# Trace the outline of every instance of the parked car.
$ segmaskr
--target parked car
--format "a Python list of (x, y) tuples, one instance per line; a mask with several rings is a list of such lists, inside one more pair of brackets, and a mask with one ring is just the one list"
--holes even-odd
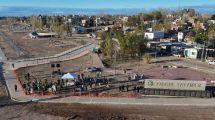
[(184, 55), (180, 53), (173, 53), (172, 55), (175, 57), (184, 57)]
[(88, 69), (87, 67), (85, 71), (88, 72), (99, 72), (103, 70), (101, 68), (93, 67), (88, 67)]
[(207, 60), (206, 62), (211, 65), (215, 65), (215, 60)]

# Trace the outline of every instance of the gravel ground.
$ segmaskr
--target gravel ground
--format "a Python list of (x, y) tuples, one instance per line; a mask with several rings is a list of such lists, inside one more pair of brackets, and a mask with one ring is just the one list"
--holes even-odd
[(163, 79), (181, 80), (206, 80), (208, 81), (215, 80), (215, 78), (214, 77), (207, 74), (203, 73), (193, 70), (191, 70), (187, 68), (168, 68), (170, 69), (158, 67), (156, 68), (154, 68), (147, 70), (144, 71), (144, 75), (148, 77), (148, 78)]
[(60, 120), (64, 119), (73, 118), (76, 120), (213, 120), (215, 116), (215, 108), (211, 107), (192, 107), (186, 106), (188, 107), (170, 106), (134, 106), (128, 105), (130, 106), (117, 105), (111, 106), (113, 105), (93, 105), (71, 104), (54, 104), (36, 103), (32, 103), (32, 104), (1, 107), (0, 112), (1, 119), (8, 120), (8, 119), (13, 120)]
[(6, 57), (9, 59), (14, 59), (18, 58), (18, 57), (16, 53), (11, 46), (6, 43), (0, 35), (0, 47), (3, 51), (4, 52)]

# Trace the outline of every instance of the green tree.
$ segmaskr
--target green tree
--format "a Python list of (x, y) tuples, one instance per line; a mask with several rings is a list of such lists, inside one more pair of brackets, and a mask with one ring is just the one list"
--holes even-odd
[(149, 14), (154, 18), (152, 19), (159, 20), (162, 18), (162, 13), (159, 11), (154, 11), (151, 13)]
[(151, 57), (149, 53), (145, 53), (144, 56), (144, 62), (147, 64), (149, 64), (151, 60)]
[(114, 54), (118, 53), (117, 52), (117, 50), (118, 42), (116, 40), (112, 39), (109, 33), (107, 33), (105, 39), (104, 38), (103, 42), (100, 43), (101, 50), (104, 56), (106, 56), (112, 58)]
[(42, 21), (41, 21), (35, 16), (31, 16), (30, 18), (30, 22), (34, 30), (39, 30), (40, 31), (41, 30), (43, 26)]
[(209, 38), (208, 37), (206, 33), (202, 32), (198, 32), (198, 34), (197, 32), (194, 38), (194, 41), (197, 43), (202, 44), (207, 41), (208, 41)]
[(215, 15), (214, 13), (211, 17), (212, 20), (215, 20)]
[(127, 22), (126, 25), (131, 26), (136, 26), (140, 23), (140, 19), (139, 16), (134, 15), (129, 17)]
[(215, 35), (215, 25), (213, 24), (211, 24), (208, 29), (208, 36), (210, 37), (214, 37)]
[(65, 33), (66, 29), (66, 28), (64, 24), (52, 24), (54, 25), (50, 25), (52, 26), (50, 27), (52, 31), (56, 32), (56, 34), (57, 32), (60, 37), (64, 31)]
[(119, 42), (120, 46), (120, 50), (122, 53), (123, 54), (127, 54), (134, 55), (138, 54), (141, 55), (144, 51), (145, 53), (146, 48), (146, 44), (147, 40), (142, 38), (144, 37), (141, 35), (137, 35), (137, 33), (129, 33), (124, 36), (120, 36), (117, 38)]

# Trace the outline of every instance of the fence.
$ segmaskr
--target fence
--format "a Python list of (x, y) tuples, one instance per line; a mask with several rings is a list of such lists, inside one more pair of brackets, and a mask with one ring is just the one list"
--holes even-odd
[(152, 89), (144, 89), (143, 92), (143, 94), (148, 95), (160, 95), (171, 96), (186, 97), (197, 97), (208, 98), (213, 97), (212, 94), (212, 92), (210, 91), (193, 91), (177, 90), (168, 90)]

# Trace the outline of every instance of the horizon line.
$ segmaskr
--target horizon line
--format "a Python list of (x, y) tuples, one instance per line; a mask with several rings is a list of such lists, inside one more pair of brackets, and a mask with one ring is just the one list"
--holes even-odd
[[(59, 8), (63, 9), (61, 8), (68, 9), (166, 9), (179, 8), (175, 6), (169, 7), (155, 7), (157, 8), (151, 7), (132, 7), (134, 8), (130, 7), (115, 8), (108, 7), (110, 8), (86, 8), (76, 7), (78, 8), (74, 7), (63, 7), (49, 6), (45, 7), (47, 6), (1, 6), (0, 4), (0, 7), (5, 7), (9, 8), (16, 7), (21, 7), (19, 8), (23, 7), (30, 8), (36, 7), (34, 8)], [(201, 5), (187, 6), (179, 6), (182, 8), (186, 8), (201, 7), (206, 7), (215, 8), (215, 4), (213, 5), (207, 5), (203, 4), (205, 5)]]

